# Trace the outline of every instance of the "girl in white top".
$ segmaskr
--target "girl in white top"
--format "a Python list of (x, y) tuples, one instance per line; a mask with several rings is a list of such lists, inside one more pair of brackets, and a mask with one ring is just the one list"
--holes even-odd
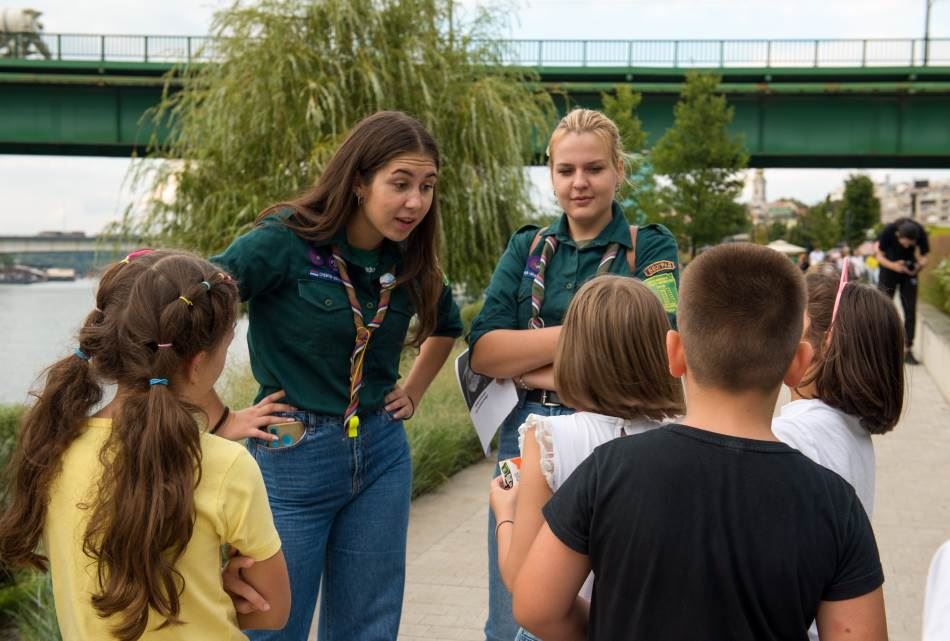
[(871, 434), (883, 434), (892, 429), (899, 419), (904, 395), (903, 360), (903, 328), (893, 303), (874, 288), (842, 278), (840, 284), (833, 276), (811, 274), (806, 277), (808, 296), (803, 337), (816, 351), (812, 364), (799, 386), (791, 390), (792, 401), (781, 408), (780, 415), (773, 420), (772, 429), (777, 437), (823, 466), (839, 474), (853, 486), (869, 517), (873, 511), (875, 475), (875, 463)]
[[(683, 414), (682, 383), (670, 375), (665, 346), (665, 336), (670, 327), (661, 302), (645, 285), (633, 279), (607, 275), (592, 279), (577, 292), (567, 311), (557, 345), (554, 362), (554, 374), (557, 391), (563, 403), (578, 410), (576, 414), (557, 416), (530, 415), (519, 430), (522, 456), (519, 484), (506, 490), (500, 476), (493, 481), (489, 500), (497, 521), (498, 555), (503, 580), (510, 589), (543, 520), (541, 508), (580, 463), (598, 446), (620, 436), (640, 433), (658, 426), (663, 419)], [(590, 597), (590, 577), (581, 594)]]

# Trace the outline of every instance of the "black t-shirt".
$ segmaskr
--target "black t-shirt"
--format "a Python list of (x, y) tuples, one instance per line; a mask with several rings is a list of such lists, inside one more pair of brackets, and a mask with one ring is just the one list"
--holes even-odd
[(883, 584), (883, 574), (870, 522), (850, 484), (783, 443), (735, 438), (680, 425), (668, 425), (654, 431), (614, 440), (595, 449), (544, 507), (544, 517), (555, 535), (570, 549), (589, 556), (595, 578), (590, 615), (589, 640), (621, 639), (738, 641), (805, 640), (820, 601), (848, 599), (867, 594)]
[[(894, 261), (909, 261), (916, 262), (915, 245), (906, 248), (901, 245), (897, 237), (897, 230), (900, 223), (906, 222), (910, 219), (902, 219), (884, 226), (878, 240), (879, 248), (887, 259)], [(929, 243), (925, 229), (916, 222), (909, 221), (918, 227), (918, 235), (916, 243), (921, 255), (926, 255), (929, 251)]]

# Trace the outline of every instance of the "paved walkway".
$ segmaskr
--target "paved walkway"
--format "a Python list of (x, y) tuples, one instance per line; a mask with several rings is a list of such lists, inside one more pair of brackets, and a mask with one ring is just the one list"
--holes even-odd
[[(925, 578), (932, 554), (943, 541), (950, 538), (950, 408), (923, 367), (908, 368), (909, 392), (903, 419), (892, 433), (874, 438), (877, 457), (877, 486), (874, 524), (886, 576), (885, 591), (891, 641), (919, 641)], [(435, 492), (414, 501), (410, 520), (407, 586), (400, 641), (460, 639), (480, 640), (487, 608), (486, 549), (487, 487), (493, 464), (484, 462), (462, 471)]]

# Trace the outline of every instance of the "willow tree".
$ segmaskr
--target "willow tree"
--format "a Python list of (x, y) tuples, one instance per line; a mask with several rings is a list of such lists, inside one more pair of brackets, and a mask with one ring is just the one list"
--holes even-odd
[(530, 72), (503, 65), (502, 43), (492, 37), (502, 22), (499, 12), (480, 10), (461, 24), (453, 21), (453, 0), (261, 0), (248, 7), (238, 4), (216, 15), (212, 28), (212, 63), (176, 69), (152, 118), (170, 128), (161, 146), (153, 146), (150, 156), (179, 162), (139, 163), (133, 171), (137, 184), (166, 197), (149, 199), (143, 211), (127, 216), (126, 224), (137, 233), (208, 254), (221, 249), (251, 224), (266, 205), (290, 198), (309, 188), (348, 130), (361, 118), (382, 109), (402, 110), (418, 118), (432, 132), (440, 147), (442, 166), (438, 188), (443, 224), (444, 267), (451, 278), (474, 288), (484, 285), (510, 233), (522, 222), (530, 206), (523, 166), (529, 163), (537, 133), (550, 128), (553, 108), (549, 97), (530, 82), (538, 79)]

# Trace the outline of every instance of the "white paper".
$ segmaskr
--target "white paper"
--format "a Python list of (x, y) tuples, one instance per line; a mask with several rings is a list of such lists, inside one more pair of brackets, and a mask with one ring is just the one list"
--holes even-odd
[(483, 450), (487, 458), (490, 454), (491, 441), (504, 420), (518, 403), (517, 389), (512, 381), (507, 379), (500, 382), (496, 379), (480, 375), (472, 371), (468, 364), (470, 351), (466, 350), (455, 360), (455, 369), (458, 383)]

